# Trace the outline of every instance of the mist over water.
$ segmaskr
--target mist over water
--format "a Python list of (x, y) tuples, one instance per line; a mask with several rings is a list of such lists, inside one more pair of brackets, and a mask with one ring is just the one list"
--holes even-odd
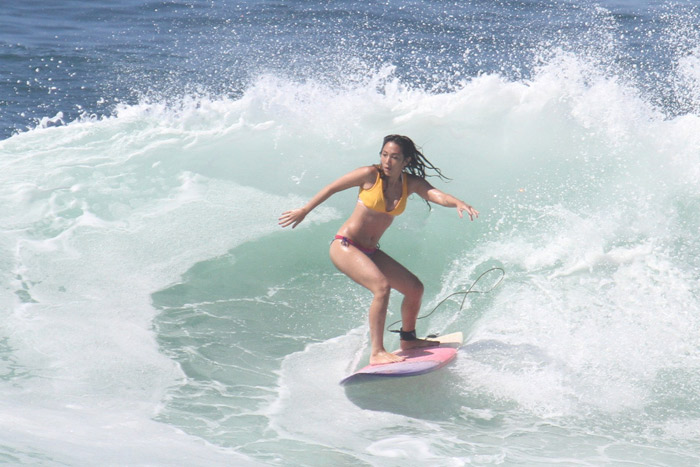
[[(109, 71), (110, 52), (118, 59), (112, 79), (98, 73), (94, 88), (73, 95), (74, 79), (54, 84), (62, 98), (37, 99), (18, 89), (6, 106), (24, 119), (2, 114), (7, 138), (0, 141), (2, 237), (0, 243), (3, 323), (0, 332), (0, 380), (4, 395), (0, 460), (15, 463), (78, 464), (86, 462), (226, 465), (341, 465), (472, 464), (697, 465), (700, 429), (700, 329), (699, 272), (700, 181), (696, 10), (687, 3), (599, 4), (488, 2), (308, 5), (256, 3), (225, 8), (201, 3), (147, 3), (139, 10), (116, 8), (131, 24), (119, 31), (105, 14), (104, 55), (85, 52)], [(431, 375), (343, 387), (337, 382), (368, 359), (367, 324), (368, 293), (332, 268), (327, 245), (356, 201), (352, 190), (329, 199), (293, 231), (278, 229), (278, 214), (301, 205), (326, 184), (351, 169), (376, 162), (382, 136), (389, 133), (409, 134), (452, 181), (429, 181), (480, 209), (475, 223), (414, 197), (382, 240), (382, 249), (416, 273), (425, 284), (424, 315), (450, 293), (468, 289), (483, 271), (501, 266), (506, 278), (493, 291), (448, 301), (419, 324), (419, 333), (464, 331), (467, 341), (453, 364)], [(11, 129), (25, 126), (29, 99), (42, 103), (35, 115), (63, 118), (10, 137)], [(48, 60), (61, 45), (26, 42), (24, 47)], [(392, 296), (388, 323), (399, 318), (400, 296)], [(475, 288), (488, 291), (499, 277), (489, 273)], [(119, 41), (134, 43), (133, 49), (106, 52)], [(84, 21), (57, 7), (66, 24)], [(399, 344), (387, 333), (389, 347)]]

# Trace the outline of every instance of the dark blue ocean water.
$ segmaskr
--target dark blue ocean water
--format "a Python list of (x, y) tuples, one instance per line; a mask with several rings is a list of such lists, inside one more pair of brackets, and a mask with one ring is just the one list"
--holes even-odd
[(632, 80), (671, 113), (685, 110), (690, 105), (671, 83), (676, 58), (697, 46), (697, 10), (691, 1), (632, 0), (598, 1), (514, 0), (420, 1), (190, 1), (125, 1), (121, 2), (66, 0), (51, 3), (33, 1), (4, 3), (0, 17), (0, 138), (37, 126), (45, 118), (44, 125), (71, 121), (82, 115), (108, 116), (118, 103), (135, 103), (143, 99), (175, 99), (190, 95), (239, 96), (261, 74), (270, 73), (299, 81), (316, 79), (341, 87), (360, 81), (385, 66), (394, 66), (396, 75), (408, 85), (426, 90), (443, 91), (479, 74), (498, 73), (511, 79), (527, 79), (540, 62), (556, 49), (587, 51), (624, 79)]

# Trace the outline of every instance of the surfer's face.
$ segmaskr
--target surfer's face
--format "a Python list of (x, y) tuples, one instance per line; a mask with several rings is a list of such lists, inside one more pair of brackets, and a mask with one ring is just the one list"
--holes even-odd
[(406, 166), (408, 162), (404, 156), (399, 145), (393, 142), (387, 142), (383, 147), (380, 156), (381, 168), (384, 175), (389, 177), (394, 176), (398, 176)]

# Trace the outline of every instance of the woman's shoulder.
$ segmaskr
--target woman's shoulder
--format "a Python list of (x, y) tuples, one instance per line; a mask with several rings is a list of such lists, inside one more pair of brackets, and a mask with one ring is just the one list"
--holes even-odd
[(377, 165), (371, 165), (367, 166), (359, 167), (356, 171), (356, 172), (364, 177), (369, 178), (373, 179), (372, 180), (376, 179), (377, 174), (379, 174), (379, 166)]
[(371, 176), (375, 177), (378, 172), (378, 168), (373, 165), (367, 166), (361, 166), (347, 173), (357, 176), (367, 176), (371, 175)]
[(377, 183), (380, 173), (380, 169), (378, 165), (370, 165), (368, 166), (362, 167), (358, 170), (361, 170), (363, 174), (363, 178), (364, 184), (363, 189), (369, 189)]
[(376, 181), (378, 172), (376, 166), (364, 166), (355, 169), (347, 173), (340, 179), (345, 186), (360, 186), (366, 189), (370, 188)]
[(407, 173), (404, 173), (407, 179), (407, 189), (411, 192), (416, 192), (420, 191), (420, 187), (424, 189), (431, 186), (425, 178), (415, 175)]

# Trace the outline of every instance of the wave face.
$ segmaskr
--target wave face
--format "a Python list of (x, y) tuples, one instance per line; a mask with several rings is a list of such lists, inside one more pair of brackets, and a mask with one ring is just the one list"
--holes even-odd
[[(0, 140), (0, 198), (3, 325), (0, 329), (0, 383), (3, 389), (0, 458), (8, 462), (250, 464), (312, 465), (322, 458), (326, 464), (405, 465), (406, 461), (442, 465), (559, 463), (697, 465), (700, 427), (700, 258), (700, 144), (698, 44), (692, 28), (695, 11), (680, 4), (621, 14), (595, 5), (577, 7), (538, 2), (531, 6), (430, 3), (424, 21), (415, 22), (417, 3), (389, 9), (345, 3), (337, 9), (290, 5), (297, 20), (274, 25), (273, 6), (255, 3), (235, 15), (200, 9), (194, 17), (168, 13), (180, 21), (207, 18), (243, 32), (244, 19), (266, 50), (289, 37), (274, 59), (253, 63), (232, 52), (248, 71), (236, 74), (232, 89), (213, 79), (197, 92), (187, 82), (156, 79), (134, 70), (129, 96), (99, 115), (94, 108)], [(419, 333), (463, 331), (467, 340), (453, 365), (430, 375), (343, 387), (337, 382), (368, 359), (366, 315), (371, 296), (334, 269), (327, 256), (328, 243), (355, 203), (353, 189), (329, 199), (293, 231), (278, 229), (279, 213), (299, 206), (325, 185), (351, 169), (376, 162), (382, 137), (389, 133), (409, 134), (452, 181), (433, 184), (479, 208), (482, 216), (471, 224), (444, 207), (429, 208), (415, 196), (382, 240), (382, 249), (414, 271), (425, 283), (424, 315), (451, 293), (468, 289), (480, 274), (494, 266), (506, 270), (505, 280), (491, 292), (448, 301), (419, 323)], [(316, 71), (310, 58), (323, 44), (312, 24), (331, 32)], [(522, 25), (544, 25), (523, 35), (521, 49), (511, 48)], [(214, 63), (221, 51), (204, 50), (191, 60)], [(488, 273), (474, 289), (488, 291), (499, 277)], [(400, 297), (392, 296), (389, 322), (399, 318)], [(116, 89), (127, 78), (121, 74), (102, 89)], [(402, 23), (404, 36), (386, 31)]]

